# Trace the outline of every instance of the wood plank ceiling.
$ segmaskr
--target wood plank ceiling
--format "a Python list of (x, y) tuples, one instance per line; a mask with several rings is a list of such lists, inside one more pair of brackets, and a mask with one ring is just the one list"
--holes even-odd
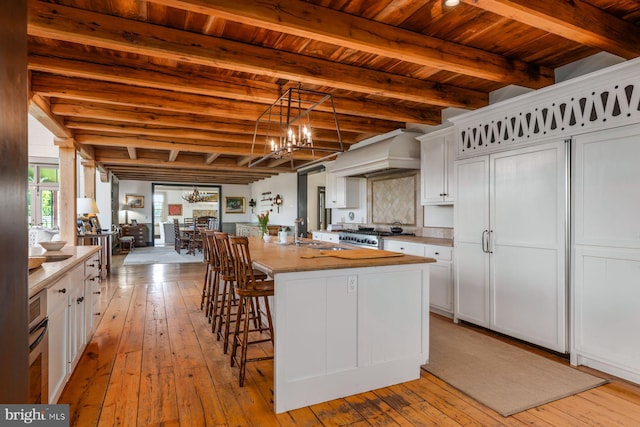
[[(94, 160), (102, 172), (110, 172), (119, 178), (161, 182), (227, 183), (247, 184), (292, 169), (290, 161), (271, 160), (249, 168), (255, 120), (288, 86), (333, 93), (342, 139), (347, 146), (369, 136), (405, 127), (407, 123), (440, 124), (441, 110), (448, 107), (475, 109), (488, 104), (488, 93), (511, 84), (537, 89), (554, 83), (553, 69), (599, 52), (607, 52), (629, 59), (640, 56), (640, 3), (636, 0), (462, 0), (457, 7), (445, 7), (440, 0), (30, 0), (28, 14), (30, 89), (30, 112), (55, 134), (59, 144), (74, 144), (84, 158)], [(316, 143), (336, 147), (336, 138), (326, 130), (332, 114), (327, 111), (325, 119), (312, 123)], [(294, 167), (309, 159), (301, 155)]]

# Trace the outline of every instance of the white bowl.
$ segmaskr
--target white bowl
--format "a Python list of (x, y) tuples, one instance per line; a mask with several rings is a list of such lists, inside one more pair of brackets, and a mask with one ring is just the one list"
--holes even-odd
[(39, 242), (39, 243), (45, 250), (50, 251), (57, 251), (61, 249), (66, 245), (66, 241), (41, 241), (43, 242)]
[(265, 242), (266, 243), (270, 243), (272, 241), (273, 237), (274, 236), (268, 235), (264, 235), (263, 238)]

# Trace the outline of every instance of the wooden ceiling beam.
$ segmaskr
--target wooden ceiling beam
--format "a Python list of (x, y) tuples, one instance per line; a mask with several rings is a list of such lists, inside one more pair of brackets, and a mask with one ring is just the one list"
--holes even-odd
[(640, 53), (640, 27), (605, 12), (581, 0), (564, 1), (524, 0), (462, 0), (464, 3), (549, 32), (573, 41), (606, 51), (627, 59), (638, 57)]
[[(241, 144), (251, 144), (253, 135), (230, 132), (220, 132), (206, 131), (188, 128), (180, 128), (151, 125), (138, 124), (115, 121), (79, 119), (72, 117), (64, 120), (65, 125), (70, 129), (77, 130), (100, 132), (105, 132), (136, 135), (144, 135), (157, 136), (171, 138), (181, 138), (198, 139), (206, 141), (211, 141), (234, 142)], [(319, 141), (334, 142), (338, 142), (337, 135), (333, 132), (327, 132), (320, 130), (314, 130), (314, 140)], [(347, 144), (357, 142), (351, 139), (347, 142), (343, 137), (343, 142)], [(266, 135), (257, 135), (262, 139), (266, 138)]]
[[(134, 147), (138, 149), (161, 150), (171, 151), (175, 150), (187, 152), (208, 154), (214, 152), (226, 155), (247, 156), (252, 156), (251, 146), (239, 146), (235, 144), (218, 143), (212, 144), (196, 140), (151, 138), (147, 137), (137, 137), (126, 135), (113, 135), (109, 136), (100, 134), (88, 134), (76, 132), (75, 139), (80, 144), (92, 146), (123, 147)], [(313, 160), (314, 156), (307, 150), (301, 150), (296, 152), (296, 158), (303, 160)], [(262, 145), (257, 153), (262, 153)]]
[(507, 84), (513, 84), (536, 89), (555, 83), (552, 69), (511, 59), (475, 48), (453, 43), (335, 10), (296, 0), (280, 0), (276, 3), (270, 2), (245, 2), (234, 0), (153, 0), (153, 2), (198, 13), (220, 17), (229, 20), (307, 38), (374, 54), (435, 68)]
[[(279, 95), (279, 89), (276, 85), (231, 77), (220, 78), (219, 74), (162, 67), (146, 62), (98, 54), (89, 55), (85, 52), (77, 49), (63, 48), (52, 50), (48, 47), (31, 44), (28, 66), (30, 70), (55, 74), (70, 77), (75, 77), (133, 85), (144, 87), (168, 90), (264, 104), (264, 109), (271, 105)], [(428, 124), (440, 124), (440, 107), (424, 105), (414, 109), (397, 103), (387, 103), (355, 96), (349, 98), (334, 96), (335, 109), (341, 114), (345, 114), (390, 120)], [(330, 111), (329, 106), (321, 105), (319, 111)]]
[(32, 36), (41, 37), (154, 57), (172, 61), (184, 62), (297, 81), (302, 83), (333, 87), (345, 90), (446, 107), (477, 108), (488, 104), (488, 94), (445, 84), (411, 78), (384, 72), (329, 61), (218, 38), (64, 6), (32, 0), (28, 4), (28, 16), (27, 33)]
[(37, 120), (57, 138), (70, 138), (74, 135), (51, 110), (50, 107), (49, 102), (40, 95), (32, 93), (29, 103), (29, 114)]
[[(207, 132), (199, 136), (209, 135), (212, 139), (217, 139), (214, 135), (219, 134), (221, 139), (240, 135), (253, 136), (255, 128), (255, 122), (244, 120), (230, 120), (223, 122), (221, 118), (192, 114), (182, 114), (158, 110), (110, 104), (60, 99), (53, 99), (51, 110), (55, 115), (65, 117), (65, 125), (72, 129), (89, 128), (93, 122), (96, 127), (109, 124), (122, 128), (132, 128), (158, 129), (183, 131), (187, 133), (200, 130)], [(351, 144), (363, 139), (360, 133), (351, 132), (341, 129), (341, 136), (344, 143)], [(366, 123), (373, 129), (377, 129), (381, 132), (385, 132), (393, 126), (397, 122), (382, 122), (383, 126), (379, 126), (379, 121)], [(333, 140), (333, 132), (325, 132), (319, 129), (314, 131), (321, 140)]]
[[(215, 117), (254, 121), (264, 112), (262, 106), (244, 101), (240, 101), (189, 94), (157, 89), (145, 88), (114, 83), (50, 75), (32, 72), (32, 85), (33, 91), (45, 96), (85, 101), (154, 109), (184, 113), (196, 114)], [(404, 127), (404, 123), (339, 114), (336, 116), (341, 130), (358, 132), (371, 127), (378, 123), (388, 128)], [(335, 119), (332, 113), (314, 112), (312, 119), (313, 128), (335, 130)]]

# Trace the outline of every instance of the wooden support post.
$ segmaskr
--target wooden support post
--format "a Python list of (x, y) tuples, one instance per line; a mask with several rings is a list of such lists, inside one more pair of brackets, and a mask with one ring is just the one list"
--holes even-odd
[(74, 147), (72, 139), (56, 139), (56, 143), (59, 147), (60, 196), (60, 200), (65, 201), (60, 207), (60, 237), (70, 245), (75, 246), (77, 233), (76, 224), (77, 217), (76, 206), (76, 151)]

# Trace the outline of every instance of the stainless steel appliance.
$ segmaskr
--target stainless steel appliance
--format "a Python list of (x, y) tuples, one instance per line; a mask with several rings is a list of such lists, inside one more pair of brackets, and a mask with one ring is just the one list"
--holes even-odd
[(378, 231), (373, 228), (366, 227), (361, 227), (356, 230), (343, 230), (339, 232), (339, 244), (346, 244), (373, 249), (383, 249), (383, 236), (404, 235), (415, 235), (412, 233), (394, 233), (387, 231)]
[(45, 289), (29, 299), (29, 314), (29, 403), (38, 404), (48, 404), (48, 324), (46, 300), (47, 294)]

